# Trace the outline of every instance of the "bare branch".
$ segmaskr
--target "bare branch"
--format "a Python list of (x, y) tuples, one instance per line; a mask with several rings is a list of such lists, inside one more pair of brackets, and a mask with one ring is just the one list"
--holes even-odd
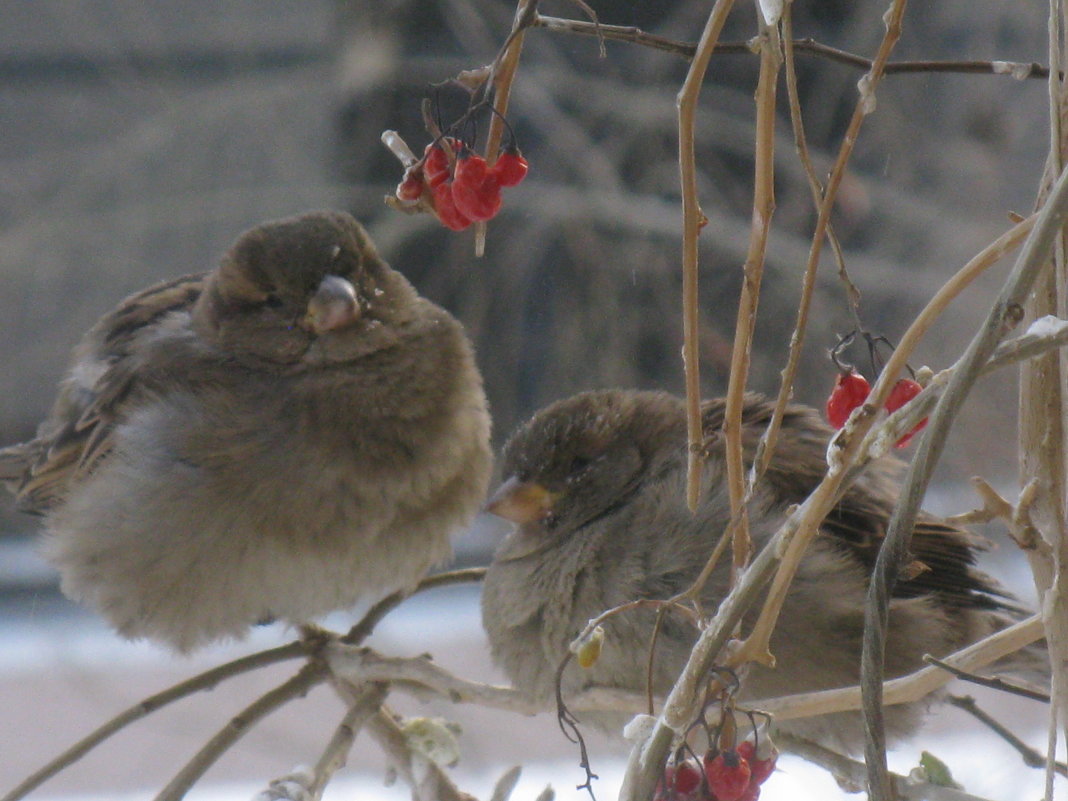
[(97, 746), (127, 726), (178, 700), (200, 691), (214, 688), (220, 682), (259, 668), (287, 660), (305, 656), (309, 653), (308, 644), (302, 641), (296, 641), (283, 646), (249, 655), (208, 670), (141, 701), (116, 716), (76, 743), (24, 780), (7, 794), (0, 801), (17, 801), (27, 795), (47, 780), (79, 760)]
[[(1034, 768), (1044, 768), (1046, 764), (1046, 756), (1029, 746), (994, 718), (979, 707), (974, 698), (967, 696), (949, 696), (947, 700), (951, 704), (973, 716), (1015, 749), (1020, 755), (1027, 766)], [(1061, 762), (1055, 762), (1054, 767), (1057, 773), (1064, 776), (1068, 776), (1068, 765)]]
[(326, 680), (327, 672), (324, 663), (312, 662), (305, 665), (296, 675), (259, 698), (228, 722), (226, 726), (213, 736), (156, 796), (154, 801), (179, 801), (193, 785), (227, 750), (264, 717), (289, 701), (301, 696), (314, 686)]
[[(675, 40), (648, 33), (637, 27), (597, 24), (575, 20), (539, 15), (535, 19), (534, 25), (552, 31), (587, 36), (598, 36), (604, 39), (635, 44), (673, 54), (687, 60), (693, 59), (697, 47), (694, 43)], [(1049, 77), (1049, 68), (1039, 63), (972, 60), (917, 60), (886, 63), (884, 70), (885, 74), (928, 73), (950, 73), (1007, 75), (1017, 80), (1030, 78), (1043, 79)], [(791, 40), (791, 45), (796, 51), (805, 55), (844, 64), (865, 71), (871, 70), (873, 63), (870, 59), (820, 43), (810, 38)], [(754, 52), (750, 42), (723, 42), (717, 44), (713, 55), (749, 55)]]
[(1068, 171), (1059, 178), (987, 318), (960, 359), (921, 439), (918, 451), (909, 467), (900, 499), (892, 517), (878, 557), (869, 590), (862, 665), (866, 720), (868, 724), (869, 740), (866, 754), (873, 797), (879, 801), (892, 798), (886, 775), (885, 746), (880, 719), (882, 687), (881, 677), (890, 594), (906, 556), (909, 537), (930, 477), (941, 453), (952, 420), (1000, 341), (1022, 319), (1024, 303), (1068, 215)]
[[(837, 778), (839, 782), (860, 792), (865, 787), (866, 769), (864, 764), (805, 739), (784, 733), (779, 733), (775, 740), (782, 748), (826, 769)], [(915, 780), (891, 773), (889, 777), (896, 797), (902, 801), (988, 801), (982, 798), (957, 789)]]
[[(684, 332), (683, 359), (685, 375), (688, 442), (687, 504), (692, 512), (699, 502), (703, 461), (703, 432), (700, 407), (701, 395), (699, 357), (698, 237), (705, 218), (698, 199), (695, 148), (695, 119), (698, 97), (711, 55), (733, 4), (733, 0), (717, 0), (708, 18), (694, 57), (677, 98), (680, 178), (683, 219), (682, 250), (683, 294), (683, 328)], [(643, 796), (649, 796), (653, 790), (651, 786)]]

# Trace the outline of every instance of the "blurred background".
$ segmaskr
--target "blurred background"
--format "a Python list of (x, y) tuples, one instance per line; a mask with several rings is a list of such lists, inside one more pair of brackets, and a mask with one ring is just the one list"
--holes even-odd
[[(401, 177), (400, 165), (378, 140), (383, 129), (397, 129), (418, 152), (427, 141), (419, 109), (430, 84), (491, 61), (511, 24), (511, 0), (38, 0), (0, 5), (0, 443), (28, 438), (47, 409), (71, 347), (96, 318), (126, 294), (164, 277), (208, 269), (238, 233), (259, 221), (319, 207), (345, 207), (366, 223), (384, 255), (428, 296), (458, 315), (476, 343), (500, 443), (520, 420), (551, 400), (588, 388), (614, 385), (682, 389), (675, 96), (687, 66), (678, 56), (609, 41), (602, 60), (595, 40), (540, 30), (529, 31), (508, 117), (532, 170), (490, 226), (485, 257), (474, 259), (472, 234), (447, 232), (432, 217), (399, 215), (381, 202)], [(877, 111), (865, 121), (835, 220), (868, 329), (895, 341), (940, 283), (1007, 226), (1007, 213), (1031, 209), (1048, 143), (1045, 84), (1002, 76), (927, 74), (890, 76), (879, 86)], [(184, 661), (145, 646), (124, 644), (58, 595), (54, 576), (33, 554), (34, 519), (16, 514), (5, 496), (0, 504), (0, 792), (116, 710), (240, 648)], [(701, 237), (702, 375), (709, 396), (724, 389), (750, 214), (755, 57), (727, 54), (712, 59), (698, 120), (699, 195), (709, 222)], [(814, 213), (792, 141), (783, 89), (776, 155), (777, 201), (750, 386), (775, 393), (795, 311)], [(120, 744), (48, 784), (42, 793), (109, 796), (158, 788), (208, 734), (241, 704), (221, 690), (181, 711), (146, 722)], [(895, 59), (1045, 60), (1045, 11), (1039, 4), (946, 2), (911, 5)], [(1015, 380), (1002, 372), (985, 380), (969, 401), (939, 473), (935, 511), (959, 512), (973, 504), (961, 487), (974, 472), (1013, 493), (1015, 470)], [(214, 782), (260, 782), (314, 758), (341, 713), (326, 691), (272, 720), (208, 777)], [(416, 653), (428, 649), (466, 675), (494, 676), (482, 653), (475, 592), (457, 590), (415, 608), (378, 644)], [(582, 778), (555, 722), (474, 717), (464, 762), (479, 777), (512, 761), (544, 762), (563, 795)], [(853, 109), (860, 70), (799, 54), (799, 78), (808, 136), (819, 174), (825, 174)], [(794, 6), (795, 35), (870, 56), (883, 35), (884, 1), (800, 0)], [(821, 405), (835, 377), (826, 351), (853, 326), (842, 288), (826, 255), (795, 397)], [(710, 5), (696, 0), (595, 0), (599, 19), (690, 42), (698, 38)], [(1005, 271), (1002, 266), (969, 291), (940, 322), (912, 364), (943, 368), (959, 354)], [(486, 562), (496, 534), (487, 520), (458, 546), (462, 563)], [(756, 31), (752, 8), (740, 3), (722, 38), (742, 42)], [(1011, 548), (1003, 547), (990, 570), (1027, 590)], [(464, 98), (447, 88), (439, 95), (444, 118), (459, 115)], [(1004, 749), (1003, 768), (1016, 795), (1022, 765)], [(425, 616), (437, 612), (450, 639), (426, 635)], [(544, 2), (541, 13), (577, 16), (572, 2)], [(274, 645), (288, 633), (266, 628), (253, 644)], [(381, 763), (372, 747), (357, 762), (371, 768)], [(836, 792), (816, 783), (813, 799)]]

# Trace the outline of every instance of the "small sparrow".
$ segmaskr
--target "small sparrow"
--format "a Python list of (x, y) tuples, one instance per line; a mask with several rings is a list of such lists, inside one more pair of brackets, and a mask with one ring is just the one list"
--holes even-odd
[(123, 636), (158, 640), (183, 652), (215, 640), (240, 637), (255, 623), (279, 618), (296, 624), (415, 583), (450, 554), (450, 535), (469, 523), (484, 497), (492, 462), (486, 401), (469, 342), (456, 319), (421, 296), (379, 257), (365, 230), (345, 212), (316, 212), (259, 225), (240, 236), (213, 271), (161, 283), (128, 298), (96, 324), (78, 345), (51, 412), (32, 441), (0, 450), (0, 478), (14, 490), (21, 509), (44, 515), (46, 557), (59, 569), (65, 594), (98, 609)]
[[(544, 700), (553, 698), (556, 671), (576, 635), (599, 613), (634, 599), (668, 599), (690, 587), (730, 520), (723, 434), (724, 400), (703, 404), (705, 460), (701, 501), (695, 515), (686, 506), (687, 436), (683, 401), (665, 393), (609, 390), (584, 393), (544, 408), (513, 435), (503, 451), (503, 482), (486, 509), (518, 524), (499, 548), (485, 578), (481, 613), (494, 658), (518, 688)], [(778, 667), (751, 666), (742, 679), (740, 698), (763, 698), (858, 684), (866, 585), (895, 500), (894, 459), (877, 461), (848, 491), (826, 519), (794, 579), (770, 644)], [(922, 667), (924, 653), (945, 654), (999, 627), (1000, 589), (973, 568), (975, 544), (967, 533), (922, 515), (912, 536), (913, 566), (898, 584), (891, 606), (886, 675), (897, 676)], [(754, 550), (759, 550), (775, 532), (793, 505), (802, 502), (824, 475), (830, 430), (812, 408), (788, 406), (775, 454), (748, 507)], [(641, 609), (618, 614), (604, 625), (606, 636), (600, 657), (588, 670), (571, 663), (562, 675), (565, 694), (598, 685), (644, 693), (655, 612)], [(664, 695), (674, 683), (699, 632), (680, 615), (667, 614), (655, 650), (653, 689)], [(795, 733), (849, 749), (862, 742), (859, 712), (783, 723)], [(753, 394), (743, 404), (743, 441), (747, 465), (769, 420), (773, 404)], [(728, 554), (703, 589), (702, 606), (711, 614), (728, 590)], [(887, 728), (899, 736), (917, 725), (920, 710), (915, 706), (887, 708)], [(619, 726), (626, 717), (607, 716), (591, 721), (606, 726)]]

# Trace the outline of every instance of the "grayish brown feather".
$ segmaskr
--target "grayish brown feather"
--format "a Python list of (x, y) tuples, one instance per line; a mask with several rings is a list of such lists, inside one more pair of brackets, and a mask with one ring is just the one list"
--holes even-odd
[[(690, 586), (730, 518), (722, 431), (724, 404), (719, 399), (704, 403), (705, 459), (702, 499), (695, 515), (685, 507), (686, 429), (683, 401), (668, 394), (609, 390), (581, 394), (545, 408), (514, 434), (504, 449), (504, 476), (539, 483), (558, 496), (548, 520), (521, 525), (502, 543), (487, 574), (481, 607), (494, 657), (518, 687), (544, 699), (552, 698), (554, 674), (570, 642), (593, 616), (637, 598), (666, 599)], [(857, 684), (864, 601), (870, 566), (893, 505), (896, 460), (885, 459), (873, 465), (844, 495), (808, 552), (793, 583), (771, 644), (778, 668), (753, 667), (743, 681), (743, 698), (758, 698)], [(903, 577), (891, 606), (887, 674), (893, 677), (920, 667), (924, 653), (945, 654), (1002, 625), (998, 587), (973, 568), (975, 542), (970, 535), (925, 516), (916, 527), (912, 546), (921, 572)], [(754, 546), (759, 550), (782, 523), (789, 507), (805, 498), (823, 476), (830, 431), (813, 409), (789, 406), (772, 464), (756, 490), (748, 511)], [(643, 692), (654, 613), (642, 609), (617, 616), (606, 625), (607, 637), (600, 659), (587, 671), (572, 663), (564, 675), (564, 689), (572, 692), (594, 684)], [(698, 632), (681, 618), (669, 615), (657, 645), (653, 684), (659, 694), (669, 690), (686, 660)], [(859, 715), (843, 714), (790, 723), (790, 730), (850, 749), (861, 743)], [(748, 465), (771, 412), (771, 403), (755, 395), (746, 397), (743, 416), (744, 453)], [(727, 590), (726, 558), (703, 591), (705, 608), (713, 610)], [(920, 709), (895, 707), (887, 715), (892, 732), (900, 735), (915, 726)], [(611, 728), (619, 727), (625, 718), (607, 715), (592, 721)]]
[[(414, 583), (450, 553), (450, 536), (470, 521), (484, 496), (490, 468), (489, 419), (479, 374), (462, 327), (447, 312), (418, 296), (408, 282), (381, 260), (360, 224), (344, 213), (319, 212), (262, 225), (240, 237), (215, 271), (160, 284), (128, 298), (96, 325), (79, 345), (51, 413), (33, 441), (0, 451), (0, 477), (12, 486), (22, 507), (46, 515), (46, 554), (60, 570), (64, 592), (97, 608), (126, 636), (158, 639), (184, 651), (218, 638), (240, 637), (256, 622), (272, 616), (298, 623)], [(299, 322), (322, 278), (337, 274), (353, 283), (362, 310), (355, 324), (315, 335)]]

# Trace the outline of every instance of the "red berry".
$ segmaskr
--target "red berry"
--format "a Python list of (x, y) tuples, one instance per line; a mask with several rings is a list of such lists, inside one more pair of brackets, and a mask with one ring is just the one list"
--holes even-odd
[(760, 784), (752, 781), (751, 780), (745, 791), (738, 799), (738, 801), (758, 801), (761, 793), (761, 788)]
[[(896, 382), (887, 399), (885, 407), (888, 412), (893, 412), (904, 406), (922, 391), (922, 387), (914, 379), (902, 378)], [(895, 447), (901, 448), (905, 446), (914, 435), (925, 427), (928, 422), (927, 418), (923, 418), (914, 428), (903, 436), (895, 443)]]
[(453, 185), (451, 181), (445, 181), (433, 187), (432, 193), (434, 208), (439, 219), (446, 227), (456, 231), (463, 230), (471, 224), (472, 220), (457, 209), (453, 197)]
[(751, 772), (750, 783), (758, 785), (763, 783), (775, 769), (779, 752), (768, 735), (760, 739), (758, 749), (751, 740), (740, 743), (737, 749), (740, 755), (748, 760)]
[(854, 371), (839, 373), (834, 388), (826, 403), (826, 416), (830, 424), (836, 428), (842, 428), (852, 411), (863, 404), (870, 391), (870, 387), (866, 379)]
[(457, 158), (454, 177), (454, 181), (468, 184), (477, 187), (485, 180), (488, 170), (485, 160), (482, 156), (466, 151)]
[(528, 171), (528, 164), (526, 160), (517, 149), (510, 149), (500, 155), (493, 167), (493, 171), (501, 187), (509, 187), (517, 185), (525, 178)]
[(409, 169), (405, 174), (405, 177), (398, 185), (395, 192), (397, 198), (404, 201), (415, 201), (422, 195), (425, 186), (424, 175), (422, 169), (417, 167)]
[(466, 152), (457, 161), (453, 183), (453, 198), (458, 209), (466, 216), (475, 221), (489, 220), (497, 214), (501, 205), (500, 189), (496, 177), (489, 172), (484, 159), (480, 156)]
[(453, 197), (457, 208), (469, 218), (476, 221), (482, 221), (492, 219), (498, 212), (502, 203), (500, 188), (495, 177), (491, 174), (486, 174), (481, 184), (473, 185), (469, 181), (453, 180)]
[(658, 783), (654, 797), (654, 801), (699, 801), (699, 794), (703, 775), (701, 769), (691, 761), (684, 761), (674, 765), (670, 765), (665, 768), (663, 779)]
[(701, 783), (701, 772), (699, 768), (690, 761), (685, 761), (677, 764), (674, 768), (674, 776), (668, 781), (668, 785), (678, 793), (685, 795), (689, 795), (698, 789)]
[(896, 382), (889, 395), (886, 402), (885, 407), (888, 412), (893, 412), (902, 407), (922, 391), (922, 387), (914, 380), (906, 378), (902, 378)]
[(710, 791), (717, 801), (739, 801), (747, 791), (751, 773), (748, 761), (733, 750), (725, 750), (712, 757), (711, 750), (706, 754), (704, 760), (704, 770)]
[(428, 182), (432, 188), (446, 181), (451, 176), (449, 160), (444, 149), (443, 145), (452, 147), (454, 153), (459, 151), (463, 145), (451, 137), (443, 137), (440, 142), (428, 144), (424, 153), (424, 164), (423, 168)]
[(751, 773), (750, 782), (757, 785), (762, 784), (774, 770), (777, 759), (778, 753), (774, 746), (765, 738), (761, 743), (763, 747), (759, 750), (767, 754), (762, 758), (758, 757), (756, 747), (752, 741), (747, 740), (738, 744), (737, 751), (740, 756), (748, 761)]

